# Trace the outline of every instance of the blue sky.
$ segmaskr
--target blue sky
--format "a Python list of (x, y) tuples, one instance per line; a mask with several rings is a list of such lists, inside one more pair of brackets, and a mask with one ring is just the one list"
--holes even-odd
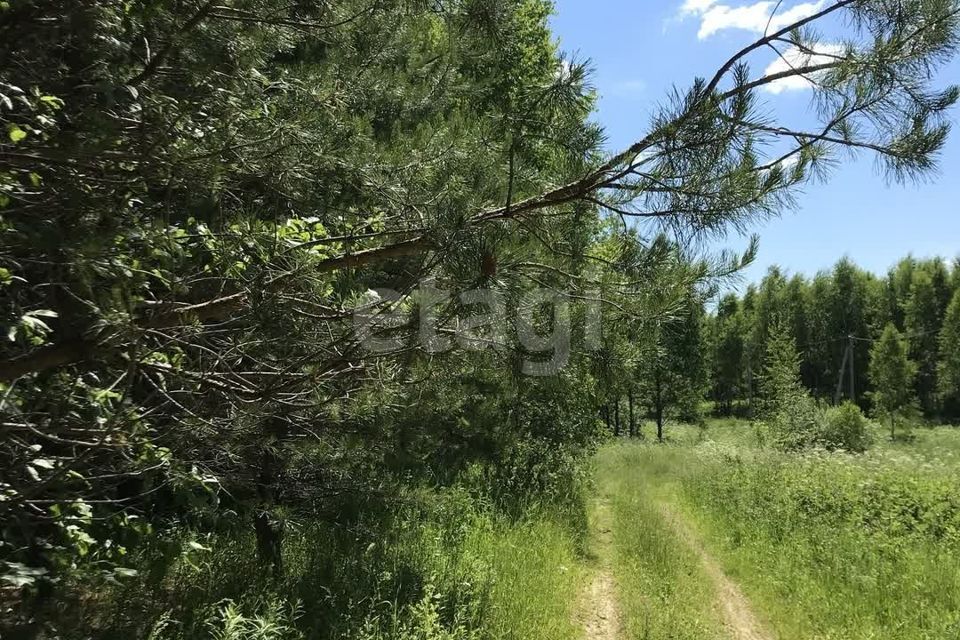
[[(594, 81), (600, 97), (597, 119), (606, 129), (611, 150), (625, 147), (644, 133), (652, 111), (674, 86), (686, 89), (696, 76), (709, 76), (734, 52), (755, 39), (766, 24), (773, 3), (750, 0), (555, 0), (556, 12), (551, 24), (563, 51), (591, 59), (595, 68)], [(744, 283), (758, 281), (769, 265), (778, 264), (792, 273), (811, 274), (831, 266), (845, 254), (866, 269), (882, 274), (908, 252), (920, 257), (939, 255), (952, 258), (960, 253), (960, 128), (958, 125), (941, 157), (940, 172), (923, 185), (888, 185), (868, 155), (845, 160), (828, 182), (808, 185), (798, 197), (798, 208), (770, 221), (757, 223), (753, 231), (761, 236), (759, 259), (744, 273)], [(764, 93), (768, 106), (786, 123), (802, 122), (810, 104), (810, 90), (800, 87), (783, 88), (777, 93)], [(939, 85), (960, 81), (960, 59), (941, 69)], [(819, 3), (786, 0), (780, 11), (808, 12)], [(754, 75), (760, 75), (775, 56), (771, 53), (754, 59)], [(745, 239), (732, 236), (721, 245), (736, 248), (745, 245)], [(952, 114), (955, 125), (960, 119), (960, 109)]]

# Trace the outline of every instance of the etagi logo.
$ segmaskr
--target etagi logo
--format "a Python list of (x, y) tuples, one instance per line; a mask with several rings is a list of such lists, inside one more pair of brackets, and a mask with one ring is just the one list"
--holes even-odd
[(362, 347), (372, 353), (386, 354), (399, 351), (410, 345), (410, 330), (415, 329), (418, 347), (429, 353), (445, 353), (457, 349), (480, 351), (487, 349), (502, 350), (518, 347), (523, 354), (522, 373), (531, 376), (549, 376), (557, 374), (569, 363), (571, 348), (572, 303), (577, 302), (585, 349), (594, 351), (600, 347), (602, 304), (600, 295), (575, 295), (550, 289), (533, 289), (509, 298), (501, 292), (489, 289), (473, 289), (454, 294), (422, 282), (416, 289), (405, 294), (389, 289), (369, 290), (353, 312), (354, 331)]

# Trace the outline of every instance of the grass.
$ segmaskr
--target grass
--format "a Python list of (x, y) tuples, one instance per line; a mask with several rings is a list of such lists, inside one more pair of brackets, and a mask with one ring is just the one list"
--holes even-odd
[(256, 562), (252, 532), (245, 528), (192, 542), (188, 534), (170, 542), (166, 561), (153, 557), (138, 558), (139, 575), (98, 594), (98, 616), (82, 615), (74, 627), (60, 629), (62, 637), (121, 638), (243, 640), (343, 639), (364, 640), (573, 640), (581, 637), (573, 616), (583, 578), (584, 514), (582, 504), (529, 508), (521, 517), (506, 517), (461, 489), (412, 491), (387, 514), (379, 512), (350, 523), (300, 522), (288, 529), (284, 546), (285, 576), (278, 580)]
[(834, 453), (784, 454), (760, 446), (760, 433), (746, 421), (732, 420), (711, 421), (704, 427), (668, 426), (666, 444), (616, 441), (596, 454), (591, 518), (608, 532), (600, 557), (590, 557), (584, 501), (579, 498), (548, 507), (530, 505), (507, 516), (466, 489), (425, 489), (407, 492), (389, 504), (364, 505), (347, 521), (293, 521), (284, 541), (285, 576), (278, 580), (257, 563), (252, 528), (244, 521), (198, 540), (188, 531), (146, 546), (147, 552), (130, 561), (139, 574), (95, 592), (95, 601), (64, 602), (59, 637), (242, 640), (346, 639), (351, 640), (576, 640), (584, 635), (576, 621), (583, 590), (596, 570), (612, 572), (626, 639), (707, 640), (726, 637), (716, 605), (715, 588), (698, 555), (664, 517), (662, 504), (685, 517), (704, 545), (749, 597), (757, 614), (780, 639), (865, 640), (869, 639), (928, 640), (960, 637), (960, 428), (915, 428), (913, 440), (890, 442), (881, 426), (874, 427), (874, 448), (862, 456)]
[(477, 553), (491, 557), (494, 579), (491, 597), (492, 601), (491, 614), (484, 622), (485, 633), (492, 638), (515, 638), (519, 640), (538, 638), (561, 640), (579, 638), (581, 632), (574, 624), (573, 607), (579, 594), (584, 577), (582, 558), (568, 528), (558, 523), (557, 518), (539, 517), (518, 526), (506, 526), (495, 528), (475, 541)]
[[(647, 485), (642, 491), (630, 490), (627, 495), (641, 494), (621, 528), (649, 529), (648, 521), (656, 516), (643, 500), (660, 495), (676, 501), (695, 522), (709, 549), (749, 596), (760, 614), (781, 639), (842, 639), (895, 638), (899, 640), (960, 638), (960, 475), (957, 471), (960, 431), (950, 427), (914, 429), (914, 442), (885, 441), (882, 428), (875, 430), (875, 446), (867, 455), (826, 454), (783, 454), (758, 447), (754, 428), (742, 421), (712, 422), (706, 432), (692, 427), (672, 427), (669, 445), (621, 445), (602, 454), (623, 478), (617, 482)], [(647, 573), (660, 564), (659, 549), (645, 548)], [(649, 593), (655, 582), (639, 583), (635, 594)], [(629, 544), (645, 547), (643, 536), (633, 535)], [(670, 593), (686, 601), (704, 594)], [(677, 583), (676, 575), (660, 576), (667, 586)]]
[(873, 433), (875, 445), (870, 455), (883, 454), (896, 454), (911, 460), (919, 460), (923, 463), (935, 463), (953, 466), (960, 466), (960, 426), (932, 426), (916, 425), (909, 429), (909, 440), (890, 440), (887, 428), (876, 425)]
[(678, 640), (707, 640), (724, 637), (713, 604), (715, 598), (710, 581), (704, 574), (698, 557), (677, 538), (676, 534), (663, 519), (657, 502), (666, 498), (672, 488), (659, 480), (665, 478), (676, 461), (662, 454), (668, 449), (636, 444), (620, 444), (605, 447), (597, 457), (597, 481), (600, 500), (606, 501), (612, 514), (613, 568), (627, 637), (636, 639), (667, 638)]
[(696, 458), (697, 472), (685, 476), (684, 488), (727, 567), (766, 612), (783, 638), (949, 638), (960, 634), (960, 482), (940, 469), (899, 466), (892, 461), (852, 459), (848, 456), (814, 456), (800, 460), (773, 455), (742, 461), (721, 453), (714, 459)]

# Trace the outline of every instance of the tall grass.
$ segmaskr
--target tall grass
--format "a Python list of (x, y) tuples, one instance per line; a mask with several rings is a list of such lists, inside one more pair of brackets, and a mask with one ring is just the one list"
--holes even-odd
[(960, 479), (945, 467), (906, 466), (894, 459), (871, 458), (864, 461), (850, 456), (822, 454), (800, 458), (770, 454), (745, 461), (727, 452), (696, 455), (685, 468), (697, 470), (683, 475), (684, 488), (728, 565), (775, 622), (783, 638), (877, 638), (920, 639), (960, 637)]
[(97, 595), (96, 616), (85, 612), (63, 637), (125, 638), (146, 636), (154, 640), (272, 640), (313, 639), (398, 640), (571, 639), (579, 637), (573, 611), (582, 577), (582, 503), (528, 508), (521, 517), (507, 517), (462, 489), (410, 491), (386, 509), (349, 522), (303, 521), (288, 525), (284, 546), (284, 577), (276, 578), (257, 562), (252, 531), (247, 527), (198, 540), (186, 532), (176, 540), (157, 541), (137, 563), (139, 575)]
[(729, 421), (711, 426), (705, 440), (698, 430), (677, 428), (674, 441), (684, 445), (621, 449), (632, 465), (645, 467), (644, 477), (655, 486), (647, 491), (671, 493), (698, 525), (708, 545), (781, 638), (895, 638), (899, 640), (960, 638), (960, 475), (957, 463), (960, 432), (952, 428), (916, 429), (913, 442), (889, 442), (877, 431), (873, 450), (862, 456), (816, 452), (804, 455), (778, 453), (758, 446), (749, 423)]

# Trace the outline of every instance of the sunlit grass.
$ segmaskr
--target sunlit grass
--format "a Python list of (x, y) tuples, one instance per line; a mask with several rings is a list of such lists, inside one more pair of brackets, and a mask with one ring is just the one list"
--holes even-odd
[(580, 503), (529, 508), (522, 517), (507, 517), (460, 490), (444, 491), (426, 490), (410, 493), (388, 518), (381, 512), (344, 526), (318, 521), (300, 521), (288, 528), (284, 546), (285, 576), (278, 580), (257, 563), (252, 531), (245, 528), (204, 539), (202, 549), (192, 549), (167, 566), (164, 574), (152, 577), (147, 557), (141, 561), (142, 573), (113, 592), (111, 612), (98, 629), (88, 629), (85, 637), (150, 637), (154, 640), (242, 638), (246, 640), (309, 638), (367, 640), (573, 640), (582, 637), (575, 620), (575, 609), (584, 577), (582, 549), (585, 517)]
[(742, 420), (711, 422), (705, 438), (700, 428), (673, 427), (673, 446), (624, 446), (604, 455), (620, 457), (617, 469), (644, 469), (627, 473), (631, 483), (648, 482), (647, 493), (671, 495), (697, 524), (708, 546), (782, 640), (816, 638), (866, 639), (870, 638), (925, 639), (960, 637), (960, 476), (956, 471), (957, 452), (960, 448), (960, 430), (946, 427), (916, 429), (913, 442), (889, 442), (878, 428), (876, 445), (865, 455), (814, 453), (803, 455), (778, 453), (759, 447), (752, 427)]
[(698, 557), (677, 536), (663, 518), (656, 501), (666, 498), (670, 488), (663, 483), (674, 461), (665, 455), (672, 448), (620, 443), (603, 449), (598, 456), (598, 483), (599, 499), (607, 502), (612, 513), (613, 571), (618, 587), (619, 602), (628, 639), (662, 638), (704, 640), (723, 637), (714, 604), (715, 595), (711, 584), (704, 574)]
[(484, 632), (489, 638), (542, 639), (565, 640), (579, 638), (582, 631), (574, 624), (574, 610), (585, 574), (570, 531), (553, 518), (540, 516), (519, 525), (496, 527), (476, 537), (471, 543), (478, 554), (490, 558), (494, 575), (490, 612), (483, 624)]

